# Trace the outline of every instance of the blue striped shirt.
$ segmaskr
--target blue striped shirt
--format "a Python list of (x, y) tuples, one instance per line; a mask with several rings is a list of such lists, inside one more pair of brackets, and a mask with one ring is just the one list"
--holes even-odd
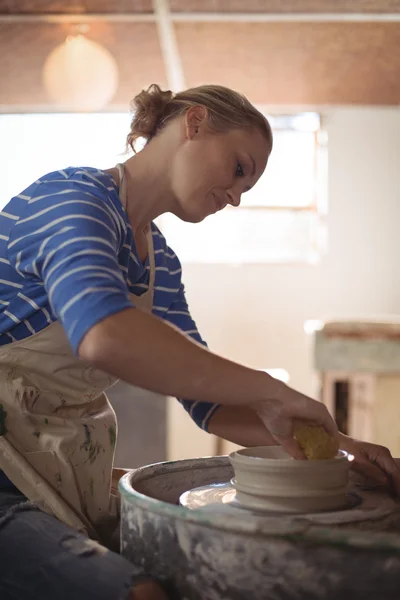
[[(0, 345), (27, 338), (58, 319), (62, 323), (74, 352), (89, 329), (102, 320), (133, 305), (129, 293), (139, 295), (148, 289), (150, 265), (148, 259), (143, 265), (137, 253), (132, 229), (118, 194), (118, 188), (112, 178), (106, 172), (86, 167), (82, 168), (69, 168), (45, 175), (12, 199), (0, 214)], [(173, 324), (188, 336), (205, 345), (189, 312), (181, 279), (181, 265), (176, 255), (168, 246), (164, 237), (156, 225), (151, 223), (155, 257), (155, 274), (153, 314)], [(195, 422), (206, 431), (210, 418), (219, 405), (209, 403), (180, 400)]]

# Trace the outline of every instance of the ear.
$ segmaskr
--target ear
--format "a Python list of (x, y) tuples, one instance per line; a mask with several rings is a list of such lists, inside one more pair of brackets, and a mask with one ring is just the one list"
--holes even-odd
[(204, 106), (200, 105), (196, 105), (189, 108), (185, 114), (185, 135), (188, 140), (192, 140), (199, 132), (204, 126), (207, 120), (207, 110)]

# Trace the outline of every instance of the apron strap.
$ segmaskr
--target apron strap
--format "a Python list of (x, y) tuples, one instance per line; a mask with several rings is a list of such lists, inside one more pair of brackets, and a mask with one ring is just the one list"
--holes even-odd
[(118, 163), (116, 166), (119, 176), (119, 194), (121, 202), (124, 208), (126, 209), (127, 199), (126, 183), (124, 166), (122, 163)]
[[(152, 225), (150, 224), (146, 236), (148, 245), (149, 267), (150, 265), (149, 280), (149, 285), (148, 290), (144, 292), (141, 296), (137, 296), (131, 294), (135, 299), (136, 304), (146, 311), (151, 312), (153, 305), (155, 275), (156, 271), (155, 266), (155, 260), (153, 236)], [(125, 172), (124, 164), (119, 162), (116, 166), (119, 176), (119, 194), (122, 206), (126, 209), (127, 205), (127, 194)]]

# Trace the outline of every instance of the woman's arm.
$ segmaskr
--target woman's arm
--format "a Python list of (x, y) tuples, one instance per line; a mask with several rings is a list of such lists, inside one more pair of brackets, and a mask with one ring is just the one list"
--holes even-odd
[(106, 318), (92, 327), (83, 338), (78, 350), (79, 356), (106, 371), (133, 385), (163, 394), (194, 400), (231, 405), (240, 405), (261, 402), (266, 399), (280, 399), (284, 394), (284, 384), (263, 372), (245, 367), (214, 354), (198, 343), (187, 337), (171, 325), (152, 315), (147, 314), (132, 307)]
[(282, 445), (293, 457), (303, 459), (304, 454), (292, 436), (292, 419), (307, 419), (320, 424), (336, 438), (337, 428), (324, 405), (292, 389), (264, 372), (248, 368), (214, 354), (184, 335), (174, 327), (133, 307), (106, 318), (92, 327), (83, 338), (78, 350), (79, 356), (101, 369), (131, 384), (163, 394), (200, 401), (233, 406), (247, 406), (256, 410), (263, 422), (278, 444)]
[(208, 432), (238, 445), (247, 447), (275, 445), (277, 443), (269, 432), (256, 412), (250, 408), (241, 406), (236, 407), (228, 406), (221, 406), (211, 417), (208, 424)]
[[(396, 496), (400, 497), (400, 459), (394, 459), (388, 449), (382, 446), (354, 439), (339, 433), (339, 447), (353, 455), (352, 471), (358, 475), (361, 483), (385, 487)], [(256, 413), (247, 407), (234, 407), (222, 406), (210, 419), (208, 428), (211, 433), (241, 446), (249, 447), (261, 445), (276, 445), (275, 441), (269, 433)]]

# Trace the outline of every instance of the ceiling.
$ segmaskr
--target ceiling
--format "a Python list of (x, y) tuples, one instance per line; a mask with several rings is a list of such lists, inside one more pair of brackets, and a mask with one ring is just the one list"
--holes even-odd
[[(219, 83), (242, 91), (255, 103), (271, 106), (372, 105), (400, 105), (400, 39), (400, 0), (223, 0), (169, 0), (172, 13), (214, 13), (216, 19), (199, 20), (187, 18), (173, 23), (172, 32), (178, 51), (185, 85), (193, 86), (205, 83)], [(47, 55), (74, 30), (67, 16), (58, 22), (45, 22), (45, 14), (74, 15), (99, 15), (91, 23), (87, 36), (105, 46), (117, 59), (120, 81), (117, 94), (106, 110), (126, 110), (133, 95), (154, 82), (169, 88), (168, 71), (151, 0), (71, 0), (67, 2), (59, 0), (0, 0), (0, 112), (47, 111), (58, 110), (49, 102), (42, 85), (42, 68)], [(318, 22), (310, 22), (308, 15), (316, 11), (320, 13), (357, 12), (372, 16), (364, 20), (322, 19)], [(227, 22), (219, 19), (220, 14), (243, 11), (244, 5), (247, 11), (242, 20)], [(274, 12), (274, 19), (257, 22), (248, 15)], [(305, 19), (293, 19), (290, 10), (305, 14)], [(385, 13), (399, 16), (385, 20), (376, 18)], [(138, 16), (137, 21), (123, 18), (129, 14)], [(106, 13), (121, 17), (107, 19)], [(283, 17), (275, 18), (280, 11)]]

